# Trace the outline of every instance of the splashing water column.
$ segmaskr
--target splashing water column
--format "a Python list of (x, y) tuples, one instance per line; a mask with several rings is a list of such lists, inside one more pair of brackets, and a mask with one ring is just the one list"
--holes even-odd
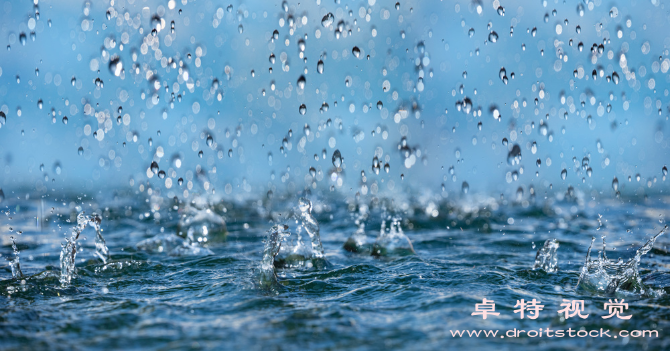
[(653, 247), (656, 240), (667, 231), (668, 227), (666, 225), (661, 231), (652, 237), (641, 247), (636, 251), (635, 256), (627, 260), (619, 259), (615, 261), (608, 259), (605, 253), (605, 239), (603, 236), (603, 250), (599, 252), (598, 258), (594, 260), (590, 260), (590, 256), (595, 237), (592, 240), (587, 253), (584, 266), (582, 267), (577, 286), (587, 290), (608, 294), (629, 293), (638, 294), (644, 296), (659, 296), (665, 293), (661, 290), (655, 290), (644, 285), (639, 275), (638, 266), (642, 256), (648, 253)]
[(372, 249), (372, 255), (377, 256), (406, 256), (415, 254), (413, 246), (409, 238), (404, 233), (400, 225), (400, 217), (393, 217), (389, 230), (387, 232), (385, 221), (382, 222), (380, 233)]
[(320, 231), (318, 223), (311, 213), (312, 209), (312, 204), (308, 199), (304, 198), (299, 198), (299, 207), (301, 212), (300, 216), (302, 221), (302, 225), (305, 229), (310, 237), (312, 246), (312, 256), (315, 258), (320, 258), (324, 257), (324, 252), (320, 237)]
[(533, 268), (533, 270), (541, 269), (548, 273), (555, 273), (558, 269), (558, 262), (557, 251), (559, 247), (559, 242), (555, 239), (547, 239), (544, 244), (543, 247), (539, 249), (536, 255), (535, 262)]
[(17, 248), (15, 239), (13, 236), (9, 238), (12, 242), (12, 247), (14, 255), (14, 259), (10, 260), (10, 266), (12, 273), (12, 277), (16, 279), (20, 279), (23, 278), (23, 274), (20, 267), (19, 256), (20, 251)]
[(61, 273), (59, 282), (63, 285), (68, 285), (75, 276), (75, 266), (77, 251), (77, 241), (82, 231), (89, 225), (93, 227), (96, 231), (96, 255), (105, 265), (109, 257), (109, 251), (105, 243), (100, 226), (101, 224), (101, 217), (95, 213), (90, 217), (86, 216), (84, 212), (80, 212), (77, 217), (77, 225), (71, 229), (71, 233), (70, 238), (66, 238), (61, 250), (60, 259)]
[(260, 279), (259, 281), (261, 285), (267, 287), (276, 282), (276, 277), (274, 265), (274, 261), (281, 248), (281, 244), (283, 240), (290, 235), (287, 225), (274, 225), (268, 232), (263, 255), (260, 266)]

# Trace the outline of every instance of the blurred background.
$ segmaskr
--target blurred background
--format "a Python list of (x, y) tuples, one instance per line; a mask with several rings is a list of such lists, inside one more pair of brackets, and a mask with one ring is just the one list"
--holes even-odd
[(88, 193), (112, 189), (158, 189), (169, 197), (186, 197), (195, 192), (253, 196), (310, 189), (321, 192), (338, 191), (349, 194), (406, 193), (416, 190), (452, 196), (464, 193), (514, 194), (518, 192), (565, 193), (571, 189), (589, 196), (612, 196), (617, 192), (640, 196), (667, 191), (669, 90), (669, 9), (657, 0), (621, 2), (589, 1), (365, 1), (245, 2), (112, 0), (104, 1), (2, 1), (0, 11), (0, 186), (6, 196), (22, 196), (25, 191), (42, 195), (65, 192)]

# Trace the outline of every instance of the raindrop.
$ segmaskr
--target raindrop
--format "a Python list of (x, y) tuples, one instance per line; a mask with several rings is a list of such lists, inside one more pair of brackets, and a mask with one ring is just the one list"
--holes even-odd
[(121, 75), (123, 71), (123, 65), (121, 60), (119, 56), (118, 55), (114, 55), (110, 60), (109, 67), (110, 72), (117, 77)]
[(615, 84), (619, 84), (620, 77), (619, 76), (617, 72), (613, 72), (612, 75), (612, 80)]
[(327, 13), (322, 19), (321, 23), (323, 27), (329, 27), (333, 24), (334, 20), (334, 15), (331, 13)]
[(352, 50), (352, 54), (357, 58), (361, 57), (360, 56), (360, 49), (356, 46), (354, 46)]
[(340, 168), (342, 164), (342, 157), (340, 152), (339, 149), (336, 149), (333, 154), (332, 157), (332, 163), (336, 168)]
[(158, 166), (157, 162), (153, 161), (150, 166), (151, 171), (155, 174), (157, 174), (159, 170), (159, 166)]
[(512, 148), (509, 152), (507, 156), (507, 163), (513, 166), (516, 165), (519, 165), (521, 161), (521, 149), (519, 145), (518, 144), (514, 144)]

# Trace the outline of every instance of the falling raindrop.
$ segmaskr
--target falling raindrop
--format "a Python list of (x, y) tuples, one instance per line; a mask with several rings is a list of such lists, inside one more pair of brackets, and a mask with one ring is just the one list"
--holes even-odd
[(352, 50), (352, 54), (357, 58), (361, 57), (360, 56), (360, 52), (361, 53), (359, 48), (356, 46), (354, 46)]
[(342, 162), (343, 160), (340, 152), (339, 149), (336, 149), (333, 154), (332, 157), (332, 163), (334, 167), (339, 168), (342, 166)]

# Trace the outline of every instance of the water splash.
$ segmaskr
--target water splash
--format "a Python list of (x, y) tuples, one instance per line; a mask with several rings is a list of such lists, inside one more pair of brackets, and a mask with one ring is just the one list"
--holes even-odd
[[(321, 268), (328, 266), (328, 262), (325, 259), (324, 251), (320, 236), (319, 223), (312, 214), (312, 202), (304, 197), (299, 199), (298, 208), (299, 213), (294, 214), (294, 218), (301, 221), (294, 239), (282, 247), (274, 262), (275, 267), (280, 268), (286, 268), (305, 267), (310, 268), (314, 267)], [(310, 237), (311, 245), (307, 246), (302, 242), (301, 231), (304, 229)]]
[(409, 238), (404, 233), (400, 225), (401, 218), (397, 216), (393, 217), (389, 230), (386, 229), (386, 221), (383, 221), (381, 226), (380, 231), (372, 250), (372, 255), (377, 256), (403, 256), (416, 254), (415, 253), (413, 246)]
[(177, 231), (177, 235), (185, 239), (190, 243), (206, 243), (212, 240), (220, 239), (224, 239), (227, 234), (227, 230), (225, 220), (212, 209), (206, 197), (202, 196), (197, 196), (182, 209), (179, 223)]
[(638, 265), (642, 256), (646, 254), (652, 249), (656, 239), (667, 231), (668, 227), (666, 225), (662, 230), (651, 238), (641, 247), (636, 252), (635, 256), (626, 261), (620, 258), (616, 261), (608, 259), (605, 252), (606, 248), (605, 238), (603, 236), (603, 249), (599, 253), (597, 259), (591, 261), (590, 256), (595, 237), (593, 237), (587, 252), (584, 266), (582, 267), (577, 286), (585, 289), (607, 294), (629, 294), (656, 297), (664, 294), (664, 290), (655, 290), (643, 284), (639, 275), (638, 269)]
[(24, 277), (20, 267), (19, 256), (20, 251), (17, 249), (16, 242), (14, 236), (11, 236), (10, 239), (12, 242), (12, 247), (14, 255), (14, 259), (10, 260), (9, 264), (12, 272), (12, 277), (16, 279), (20, 279)]
[(358, 214), (355, 222), (358, 227), (356, 231), (348, 238), (343, 247), (347, 251), (355, 253), (366, 254), (370, 254), (372, 251), (372, 243), (369, 242), (369, 239), (365, 232), (365, 221), (368, 217), (368, 207), (365, 205), (360, 205)]
[(100, 216), (94, 213), (89, 219), (89, 225), (93, 227), (96, 231), (96, 237), (95, 241), (96, 251), (96, 255), (105, 265), (109, 259), (109, 250), (107, 246), (104, 238), (102, 235), (101, 222), (102, 220)]
[(289, 227), (286, 225), (274, 225), (268, 232), (268, 236), (265, 242), (265, 246), (263, 256), (260, 267), (260, 277), (259, 282), (262, 287), (269, 287), (276, 281), (275, 264), (275, 258), (279, 253), (282, 245), (280, 243), (292, 234), (288, 231)]
[(299, 208), (301, 212), (300, 215), (302, 226), (308, 234), (311, 240), (312, 257), (316, 258), (320, 258), (324, 257), (324, 250), (321, 242), (320, 235), (319, 225), (317, 221), (311, 213), (312, 209), (312, 203), (307, 199), (303, 197), (299, 199)]
[(75, 276), (75, 266), (77, 251), (77, 241), (82, 231), (89, 225), (93, 227), (96, 231), (96, 256), (102, 260), (104, 265), (109, 257), (109, 251), (105, 243), (100, 226), (101, 222), (101, 217), (94, 213), (91, 217), (87, 216), (82, 212), (77, 215), (77, 225), (71, 229), (71, 233), (70, 238), (65, 238), (65, 242), (62, 246), (60, 257), (61, 274), (60, 275), (60, 283), (63, 285), (68, 285)]
[(210, 249), (204, 246), (208, 243), (215, 241), (224, 241), (227, 235), (227, 228), (224, 218), (214, 211), (213, 207), (205, 196), (195, 196), (194, 199), (187, 203), (184, 207), (180, 209), (180, 215), (179, 222), (177, 226), (176, 234), (166, 234), (162, 233), (141, 241), (136, 244), (137, 249), (143, 251), (156, 254), (168, 253), (171, 256), (205, 256), (214, 254)]
[(548, 273), (555, 273), (558, 269), (558, 262), (557, 251), (559, 247), (559, 242), (555, 239), (547, 239), (544, 244), (543, 247), (538, 250), (535, 259), (533, 270), (539, 269), (543, 270)]
[(70, 238), (65, 238), (65, 244), (62, 244), (62, 250), (60, 256), (60, 261), (61, 271), (60, 282), (63, 286), (69, 284), (75, 275), (75, 263), (77, 251), (77, 245), (76, 241), (88, 222), (88, 217), (84, 215), (84, 212), (80, 212), (77, 217), (77, 225), (71, 229), (71, 234)]

